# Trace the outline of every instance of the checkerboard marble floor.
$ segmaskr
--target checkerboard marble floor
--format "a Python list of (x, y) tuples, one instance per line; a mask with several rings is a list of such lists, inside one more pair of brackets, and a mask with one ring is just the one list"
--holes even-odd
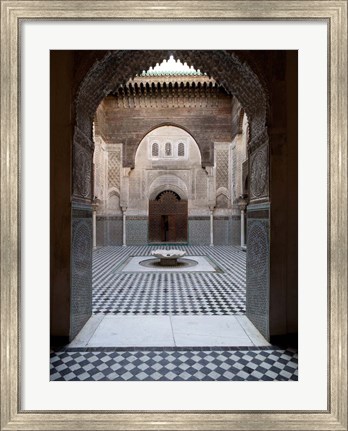
[[(205, 256), (214, 267), (216, 272), (144, 272), (124, 271), (125, 266), (132, 256), (149, 256), (157, 246), (136, 246), (132, 247), (103, 247), (94, 251), (93, 262), (93, 309), (94, 319), (128, 318), (132, 316), (166, 316), (173, 319), (207, 316), (212, 319), (221, 319), (225, 316), (234, 316), (239, 319), (245, 319), (245, 284), (246, 254), (237, 247), (223, 246), (184, 246), (166, 247), (167, 249), (178, 248), (187, 252), (187, 256)], [(298, 381), (298, 360), (296, 351), (262, 343), (250, 346), (232, 345), (215, 346), (211, 344), (200, 347), (195, 344), (173, 347), (166, 345), (151, 347), (140, 345), (143, 347), (101, 347), (97, 340), (94, 348), (82, 343), (79, 337), (69, 346), (50, 353), (50, 380), (59, 381)]]
[(51, 380), (62, 381), (298, 381), (297, 355), (295, 351), (276, 348), (224, 349), (199, 348), (195, 347), (182, 349), (155, 349), (145, 348), (140, 350), (104, 349), (70, 349), (57, 352), (51, 354)]
[(143, 272), (122, 272), (123, 268), (131, 256), (150, 256), (152, 251), (160, 247), (156, 246), (103, 247), (94, 251), (93, 264), (93, 314), (130, 315), (220, 315), (245, 314), (245, 277), (246, 253), (236, 247), (228, 246), (181, 246), (166, 246), (167, 250), (175, 248), (187, 251), (187, 257), (194, 256), (206, 256), (218, 268), (218, 272)]

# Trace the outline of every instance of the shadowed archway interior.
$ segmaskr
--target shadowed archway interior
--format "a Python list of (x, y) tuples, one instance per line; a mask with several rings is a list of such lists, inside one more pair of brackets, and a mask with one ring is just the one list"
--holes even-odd
[(187, 243), (187, 233), (188, 213), (187, 200), (181, 200), (179, 196), (174, 192), (170, 190), (164, 190), (153, 200), (149, 200), (149, 242), (170, 243)]

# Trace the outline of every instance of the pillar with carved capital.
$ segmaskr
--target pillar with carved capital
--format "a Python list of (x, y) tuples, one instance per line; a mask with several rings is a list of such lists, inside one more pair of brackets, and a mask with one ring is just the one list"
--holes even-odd
[(123, 237), (122, 244), (124, 246), (126, 246), (126, 214), (129, 198), (129, 177), (131, 170), (131, 168), (127, 167), (122, 169), (121, 186), (121, 199), (120, 201), (122, 212)]
[(214, 246), (214, 235), (213, 231), (214, 225), (213, 211), (215, 207), (216, 203), (215, 186), (215, 175), (214, 167), (212, 166), (207, 166), (206, 165), (205, 170), (208, 176), (208, 202), (210, 213), (210, 246)]
[(214, 235), (213, 230), (214, 226), (213, 207), (209, 207), (210, 211), (210, 246), (214, 246)]
[(241, 247), (245, 247), (245, 209), (241, 209)]

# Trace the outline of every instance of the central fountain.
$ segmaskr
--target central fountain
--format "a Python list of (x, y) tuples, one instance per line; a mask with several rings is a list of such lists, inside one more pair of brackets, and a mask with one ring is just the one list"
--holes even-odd
[(151, 252), (152, 259), (147, 258), (143, 260), (139, 261), (139, 265), (144, 267), (151, 268), (157, 271), (180, 271), (198, 265), (197, 261), (192, 259), (184, 258), (187, 254), (185, 251), (174, 249), (170, 250), (162, 249), (157, 249)]
[(172, 250), (158, 249), (154, 251), (152, 251), (151, 255), (159, 259), (160, 259), (159, 264), (162, 266), (178, 266), (178, 259), (183, 257), (187, 254), (186, 253), (185, 251), (177, 250)]

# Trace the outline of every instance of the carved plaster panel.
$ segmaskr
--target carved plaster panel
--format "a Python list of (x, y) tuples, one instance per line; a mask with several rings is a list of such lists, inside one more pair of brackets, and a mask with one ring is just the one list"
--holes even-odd
[(268, 146), (269, 145), (265, 144), (250, 155), (250, 199), (255, 200), (263, 198), (268, 196), (269, 190), (269, 186), (268, 184), (269, 180), (268, 157)]
[(215, 147), (216, 157), (216, 187), (217, 189), (221, 187), (229, 188), (228, 187), (228, 179), (229, 157), (229, 153), (228, 149), (219, 149)]
[(196, 171), (196, 191), (195, 195), (197, 200), (203, 200), (207, 198), (207, 181), (208, 177), (206, 173), (203, 169), (201, 169)]
[(92, 199), (92, 155), (90, 150), (82, 147), (78, 144), (75, 144), (74, 149), (73, 172), (73, 188), (75, 197), (82, 198), (88, 200)]
[(121, 158), (121, 151), (120, 149), (116, 149), (108, 152), (108, 189), (114, 188), (119, 191), (120, 189), (120, 180)]
[[(258, 148), (263, 145), (263, 144), (268, 143), (268, 135), (267, 128), (264, 128), (256, 135), (251, 136), (251, 138), (248, 145), (249, 152), (253, 152)], [(248, 133), (250, 133), (250, 130), (248, 130)]]

